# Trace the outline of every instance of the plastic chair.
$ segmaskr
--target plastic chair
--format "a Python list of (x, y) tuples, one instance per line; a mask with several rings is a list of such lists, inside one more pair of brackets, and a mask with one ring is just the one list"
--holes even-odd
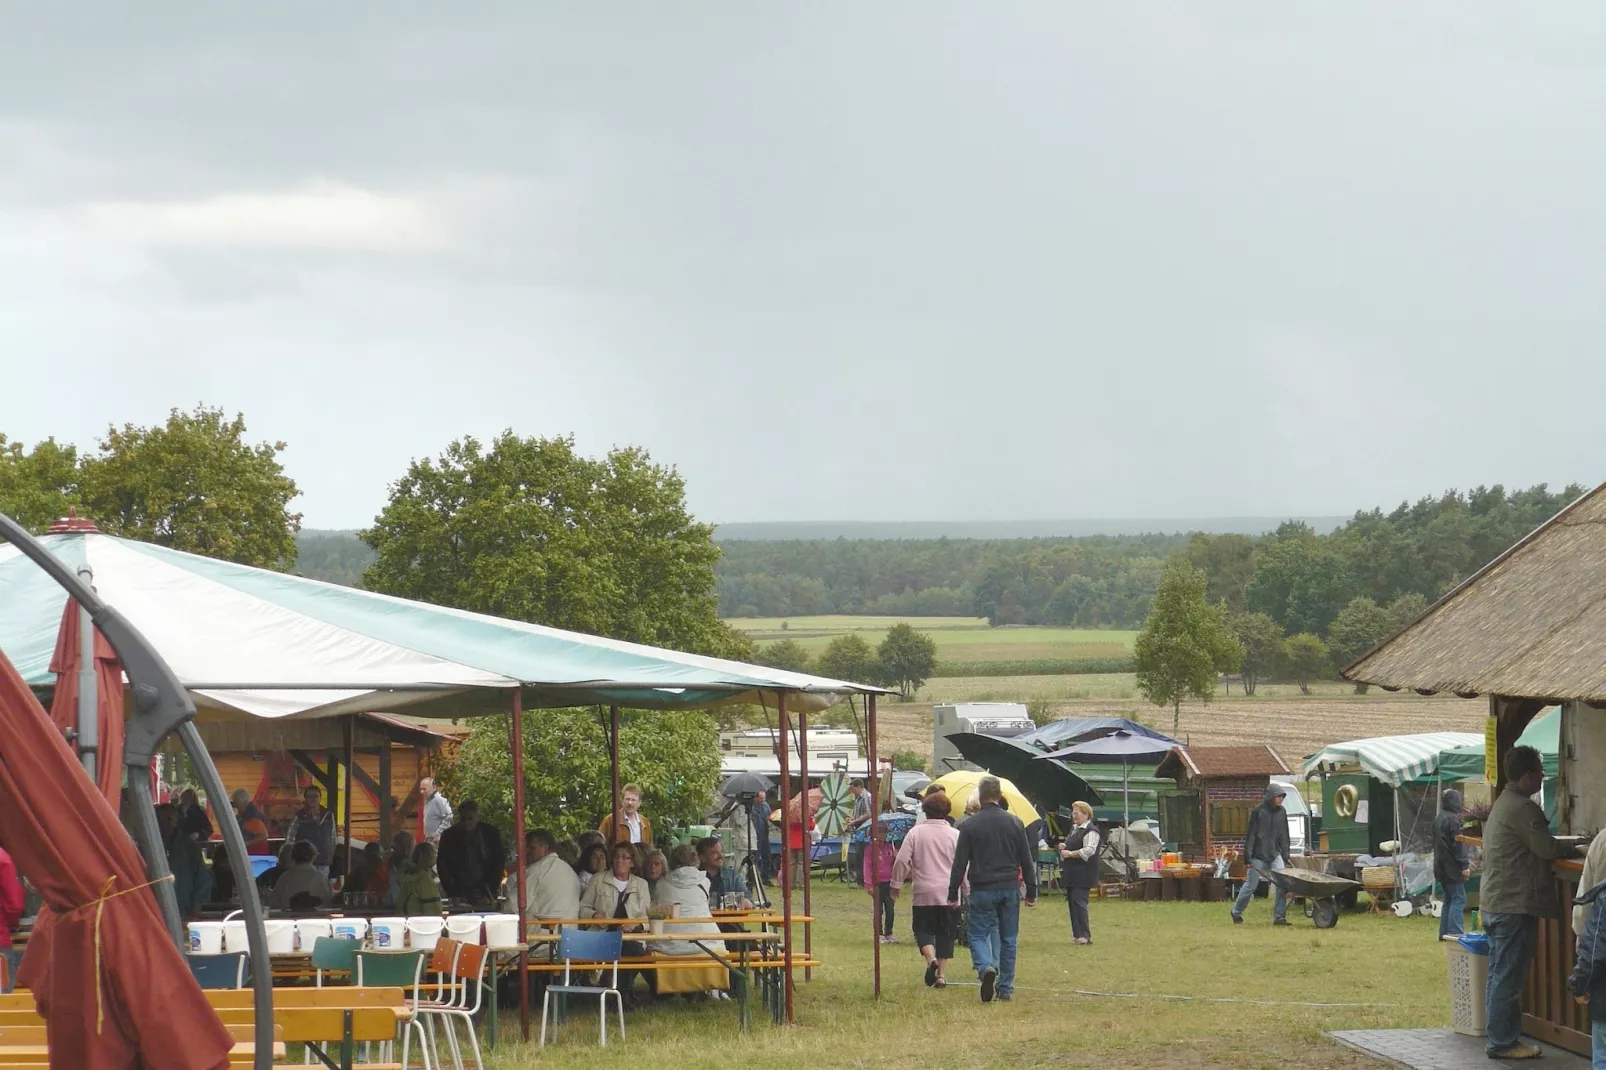
[(249, 957), (246, 952), (227, 952), (216, 954), (190, 954), (185, 956), (192, 974), (202, 989), (218, 990), (229, 989), (240, 989), (245, 987)]
[(472, 1047), (478, 1070), (485, 1070), (473, 1019), (480, 1013), (485, 986), (482, 980), (489, 952), (483, 945), (461, 943), (453, 965), (452, 976), (457, 985), (458, 1000), (455, 1006), (443, 1007), (437, 1011), (445, 1020), (447, 1034), (458, 1070), (464, 1070), (464, 1064), (453, 1026), (454, 1020), (461, 1019)]
[(311, 962), (315, 969), (316, 987), (324, 987), (324, 971), (344, 973), (348, 984), (355, 975), (355, 956), (362, 946), (360, 941), (336, 937), (319, 937), (315, 940), (311, 955)]
[[(565, 962), (562, 983), (547, 986), (543, 998), (540, 1046), (544, 1047), (552, 995), (596, 995), (600, 997), (599, 1015), (600, 1045), (606, 1047), (606, 1014), (607, 998), (611, 994), (616, 1001), (621, 1039), (625, 1036), (622, 995), (618, 987), (618, 963), (622, 953), (623, 936), (619, 930), (587, 930), (565, 926), (560, 929), (558, 954)], [(572, 967), (576, 962), (591, 966), (612, 964), (611, 979), (607, 987), (579, 986), (571, 984)]]
[(418, 1012), (423, 1001), (420, 992), (424, 967), (430, 953), (421, 949), (416, 951), (394, 952), (378, 952), (358, 950), (355, 955), (355, 983), (362, 987), (398, 987), (411, 990), (409, 1001), (415, 1013), (410, 1021), (404, 1026), (401, 1065), (405, 1068), (409, 1062), (411, 1030), (417, 1029), (426, 1070), (431, 1070), (434, 1062), (421, 1018)]
[[(466, 994), (455, 981), (454, 970), (463, 945), (449, 937), (443, 936), (438, 939), (434, 950), (425, 967), (425, 972), (431, 979), (425, 986), (436, 995), (432, 998), (421, 1001), (415, 1010), (423, 1016), (431, 1043), (438, 1055), (439, 1044), (435, 1034), (435, 1016), (449, 1013), (461, 1006)], [(455, 1067), (462, 1068), (463, 1060), (449, 1019), (445, 1024)]]

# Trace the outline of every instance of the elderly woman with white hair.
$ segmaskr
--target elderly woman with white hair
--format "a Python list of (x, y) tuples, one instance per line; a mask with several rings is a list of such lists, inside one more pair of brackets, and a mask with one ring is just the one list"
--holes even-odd
[(1062, 883), (1066, 890), (1074, 942), (1079, 945), (1092, 944), (1089, 917), (1089, 892), (1097, 885), (1100, 859), (1105, 842), (1094, 820), (1091, 805), (1078, 800), (1072, 807), (1073, 827), (1059, 847)]

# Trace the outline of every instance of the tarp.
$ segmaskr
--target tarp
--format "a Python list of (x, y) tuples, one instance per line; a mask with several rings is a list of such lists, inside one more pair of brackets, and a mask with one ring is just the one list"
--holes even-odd
[[(695, 708), (782, 691), (798, 692), (793, 701), (818, 706), (836, 694), (882, 692), (879, 688), (613, 640), (422, 603), (226, 562), (96, 533), (45, 535), (40, 542), (71, 569), (91, 567), (98, 594), (117, 608), (152, 642), (203, 709), (264, 717), (321, 716), (402, 708), (414, 716), (462, 716), (477, 699), (485, 708), (504, 708), (506, 690), (524, 684), (527, 706), (610, 704), (639, 708)], [(49, 665), (66, 597), (62, 590), (13, 546), (0, 544), (0, 642), (30, 686), (47, 687), (55, 683)]]
[(1058, 750), (1073, 742), (1090, 740), (1123, 731), (1177, 745), (1181, 742), (1139, 723), (1125, 718), (1076, 717), (1059, 719), (1018, 737), (1014, 737), (1017, 741), (1032, 744), (1044, 750)]
[(206, 1000), (169, 935), (146, 879), (142, 861), (115, 814), (4, 654), (0, 652), (0, 814), (0, 842), (40, 894), (44, 904), (19, 971), (18, 982), (29, 989), (46, 1022), (51, 1066), (60, 1070), (132, 1070), (140, 1066), (179, 1070), (222, 1070), (234, 1042)]
[[(96, 629), (93, 639), (94, 672), (96, 685), (97, 780), (102, 794), (114, 808), (119, 802), (123, 779), (124, 695), (121, 666), (109, 642)], [(50, 671), (58, 676), (50, 712), (53, 723), (62, 731), (79, 728), (78, 681), (81, 658), (81, 612), (77, 603), (70, 600), (64, 609)]]
[(1310, 776), (1325, 770), (1356, 768), (1393, 788), (1437, 773), (1439, 756), (1445, 751), (1480, 744), (1483, 736), (1471, 733), (1444, 732), (1382, 737), (1335, 743), (1306, 758), (1300, 770), (1301, 775)]
[[(1558, 762), (1561, 710), (1559, 706), (1543, 712), (1530, 723), (1518, 739), (1518, 745), (1532, 746), (1539, 751), (1543, 762), (1545, 779), (1550, 780), (1558, 776)], [(1483, 780), (1485, 772), (1485, 748), (1483, 739), (1479, 738), (1476, 744), (1447, 750), (1440, 754), (1437, 774), (1423, 778), (1448, 782), (1468, 780)]]

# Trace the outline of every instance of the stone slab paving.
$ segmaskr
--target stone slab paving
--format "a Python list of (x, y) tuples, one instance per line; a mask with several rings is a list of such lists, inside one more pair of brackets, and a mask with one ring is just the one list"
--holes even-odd
[[(1485, 1055), (1484, 1038), (1459, 1034), (1447, 1029), (1417, 1029), (1413, 1030), (1365, 1030), (1335, 1031), (1327, 1035), (1339, 1043), (1395, 1066), (1415, 1070), (1467, 1070), (1475, 1067), (1532, 1066), (1550, 1070), (1589, 1070), (1589, 1060), (1547, 1045), (1540, 1045), (1545, 1052), (1544, 1059), (1525, 1062), (1490, 1061)], [(1536, 1043), (1525, 1037), (1525, 1042)]]

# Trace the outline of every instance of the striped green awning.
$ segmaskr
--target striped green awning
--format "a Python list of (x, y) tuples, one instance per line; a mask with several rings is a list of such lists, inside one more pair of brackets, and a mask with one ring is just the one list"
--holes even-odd
[(1473, 733), (1441, 732), (1372, 738), (1333, 744), (1306, 758), (1301, 766), (1301, 775), (1310, 776), (1318, 773), (1357, 769), (1395, 788), (1435, 773), (1440, 753), (1462, 747), (1483, 745), (1483, 736)]

